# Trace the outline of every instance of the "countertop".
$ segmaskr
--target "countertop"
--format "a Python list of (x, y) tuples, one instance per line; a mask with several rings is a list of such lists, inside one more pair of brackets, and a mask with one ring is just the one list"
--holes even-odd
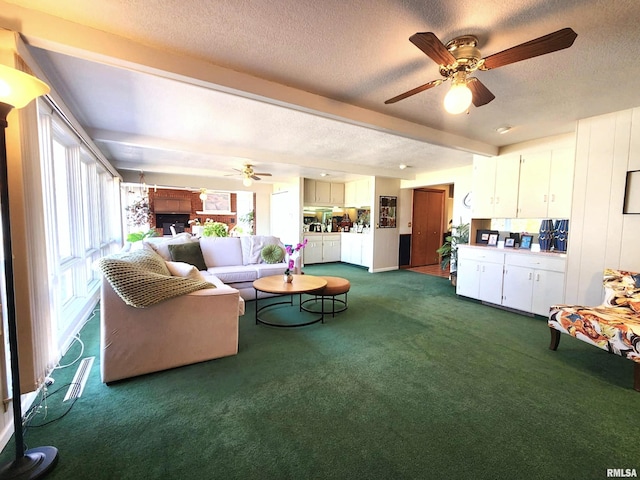
[(499, 251), (503, 253), (511, 253), (542, 256), (561, 258), (566, 258), (567, 255), (566, 252), (542, 251), (535, 251), (530, 249), (526, 249), (507, 247), (500, 248), (495, 246), (491, 246), (478, 244), (466, 244), (458, 246), (460, 247), (476, 249), (488, 249), (495, 250)]

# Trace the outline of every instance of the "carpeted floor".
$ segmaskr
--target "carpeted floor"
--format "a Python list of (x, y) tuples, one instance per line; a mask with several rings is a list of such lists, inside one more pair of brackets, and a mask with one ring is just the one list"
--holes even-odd
[[(60, 479), (595, 479), (607, 478), (607, 468), (640, 468), (638, 407), (640, 395), (631, 388), (633, 363), (566, 336), (562, 338), (558, 352), (548, 350), (549, 334), (545, 318), (523, 316), (457, 298), (448, 280), (404, 270), (375, 274), (342, 263), (305, 267), (306, 273), (342, 276), (352, 281), (348, 310), (323, 323), (297, 329), (278, 329), (254, 324), (253, 301), (240, 321), (240, 353), (234, 356), (106, 385), (99, 381), (98, 319), (91, 320), (83, 330), (84, 354), (97, 357), (83, 396), (72, 407), (62, 402), (64, 386), (75, 374), (74, 366), (53, 372), (56, 383), (49, 389), (46, 413), (36, 415), (26, 433), (27, 446), (54, 445), (60, 450), (59, 464), (47, 478)], [(80, 354), (76, 343), (61, 363), (69, 363)], [(12, 457), (12, 443), (1, 456), (4, 461)]]

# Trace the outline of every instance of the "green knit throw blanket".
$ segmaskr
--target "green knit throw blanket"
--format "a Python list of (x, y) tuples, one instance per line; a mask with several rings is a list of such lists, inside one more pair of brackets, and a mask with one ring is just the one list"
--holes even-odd
[(141, 250), (132, 252), (111, 255), (98, 260), (97, 265), (120, 298), (128, 305), (138, 308), (148, 307), (168, 299), (206, 288), (215, 288), (215, 285), (205, 281), (173, 276), (169, 272), (163, 258), (156, 253), (148, 250)]

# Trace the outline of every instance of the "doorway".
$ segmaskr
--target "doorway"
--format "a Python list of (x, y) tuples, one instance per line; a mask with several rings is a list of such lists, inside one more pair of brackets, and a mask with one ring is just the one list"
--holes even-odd
[(437, 249), (443, 244), (443, 231), (445, 200), (445, 190), (423, 188), (414, 190), (413, 201), (412, 233), (411, 248), (411, 267), (439, 264), (440, 259)]

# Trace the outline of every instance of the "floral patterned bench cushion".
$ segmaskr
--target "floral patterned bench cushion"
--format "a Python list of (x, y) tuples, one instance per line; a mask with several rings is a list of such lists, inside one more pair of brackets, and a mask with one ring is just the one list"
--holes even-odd
[(570, 305), (555, 305), (551, 307), (548, 322), (550, 327), (608, 351), (640, 363), (640, 273), (608, 269), (604, 273), (603, 284), (605, 288), (605, 298), (602, 305), (594, 307)]

